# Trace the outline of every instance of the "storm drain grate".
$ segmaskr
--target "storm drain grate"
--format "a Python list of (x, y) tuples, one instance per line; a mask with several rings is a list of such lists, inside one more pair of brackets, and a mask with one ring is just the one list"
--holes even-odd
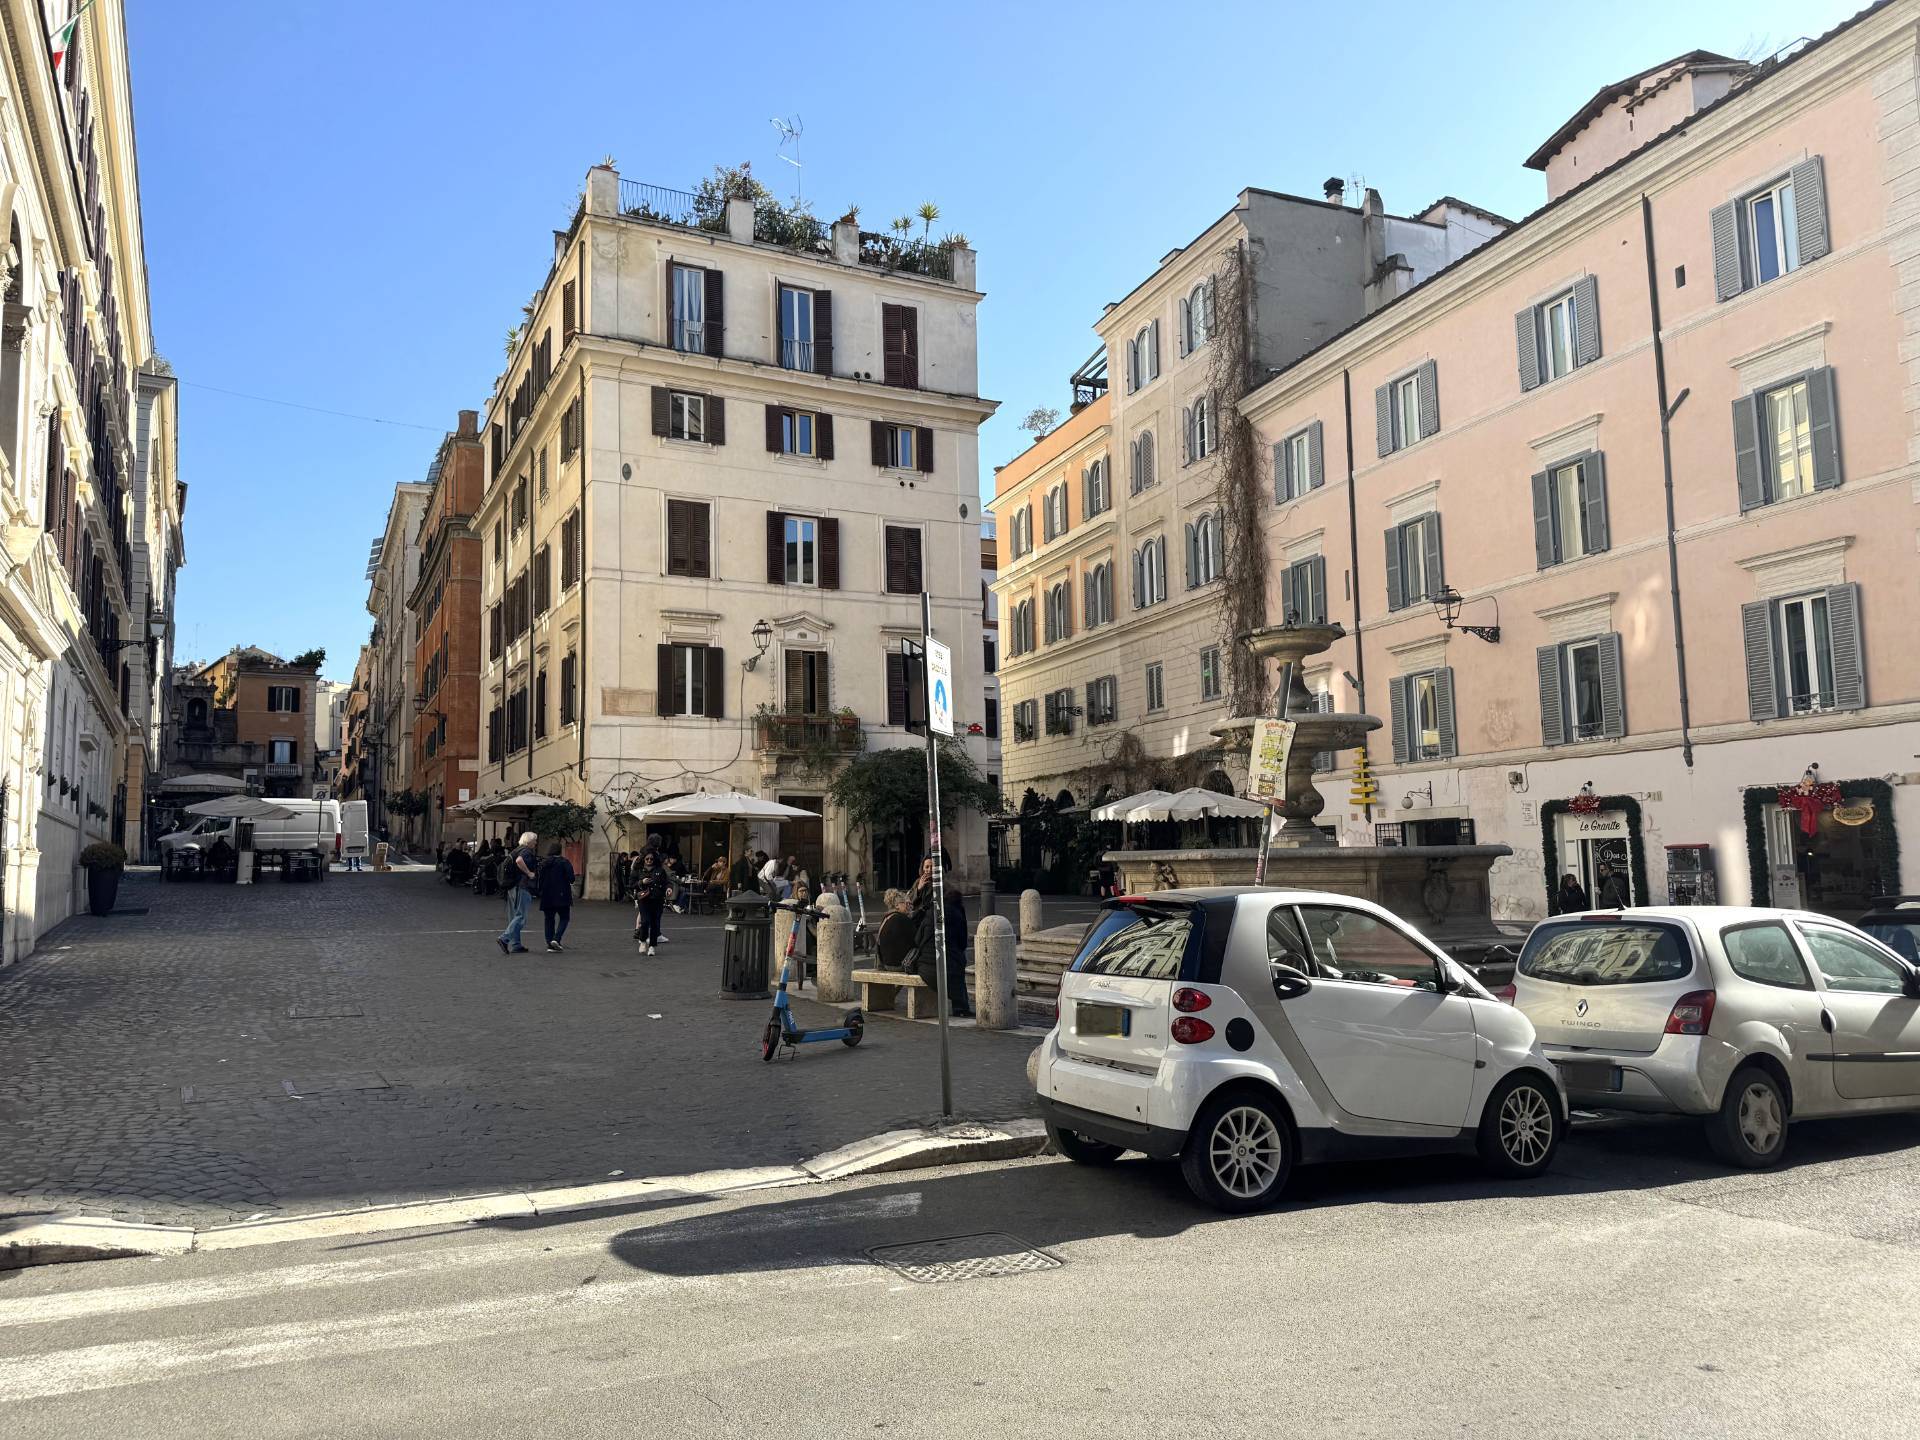
[(1009, 1234), (992, 1232), (868, 1249), (868, 1257), (918, 1283), (938, 1283), (1032, 1273), (1060, 1267), (1064, 1263), (1050, 1253), (1028, 1246)]

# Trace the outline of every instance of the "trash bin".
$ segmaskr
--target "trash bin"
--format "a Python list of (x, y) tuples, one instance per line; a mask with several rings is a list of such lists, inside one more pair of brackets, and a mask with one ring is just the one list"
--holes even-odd
[(722, 959), (722, 998), (741, 1000), (764, 1000), (770, 997), (768, 982), (771, 939), (771, 904), (765, 897), (750, 890), (728, 895)]

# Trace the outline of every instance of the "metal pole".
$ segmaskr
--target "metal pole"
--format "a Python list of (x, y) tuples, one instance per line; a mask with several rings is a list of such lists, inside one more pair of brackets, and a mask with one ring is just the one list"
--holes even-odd
[(929, 810), (929, 851), (933, 864), (933, 903), (934, 907), (935, 977), (943, 1117), (953, 1116), (944, 913), (944, 859), (942, 848), (937, 749), (931, 719), (932, 678), (930, 672), (931, 609), (930, 594), (922, 591), (923, 638), (922, 643), (923, 689)]

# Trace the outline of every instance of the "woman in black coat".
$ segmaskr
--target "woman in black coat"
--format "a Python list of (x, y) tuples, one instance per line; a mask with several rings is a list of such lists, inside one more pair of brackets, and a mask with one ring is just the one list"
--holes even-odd
[(662, 912), (665, 904), (668, 880), (662, 852), (655, 847), (644, 850), (631, 879), (637, 914), (635, 937), (640, 953), (651, 956), (660, 937)]
[(1574, 872), (1569, 871), (1563, 876), (1556, 899), (1556, 913), (1565, 914), (1582, 912), (1592, 908), (1587, 891), (1581, 884)]
[(575, 877), (574, 868), (562, 852), (562, 842), (555, 841), (550, 844), (547, 855), (539, 866), (536, 883), (539, 904), (542, 911), (547, 951), (555, 953), (563, 952), (562, 940), (569, 924)]
[(945, 888), (944, 916), (947, 992), (951, 1015), (968, 1018), (973, 1012), (966, 985), (967, 921), (964, 900), (957, 888)]

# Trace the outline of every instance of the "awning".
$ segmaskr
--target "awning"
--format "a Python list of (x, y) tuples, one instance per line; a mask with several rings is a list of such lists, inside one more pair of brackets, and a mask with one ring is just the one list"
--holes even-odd
[(292, 818), (296, 812), (270, 801), (246, 796), (226, 796), (197, 803), (186, 808), (188, 814), (208, 818), (230, 818), (251, 820)]
[(789, 819), (818, 819), (819, 813), (735, 792), (724, 792), (715, 794), (691, 794), (632, 809), (626, 812), (629, 817), (644, 822), (715, 820), (778, 821)]
[(243, 780), (217, 774), (193, 774), (174, 777), (159, 782), (155, 789), (171, 793), (216, 794), (243, 794), (247, 786)]

